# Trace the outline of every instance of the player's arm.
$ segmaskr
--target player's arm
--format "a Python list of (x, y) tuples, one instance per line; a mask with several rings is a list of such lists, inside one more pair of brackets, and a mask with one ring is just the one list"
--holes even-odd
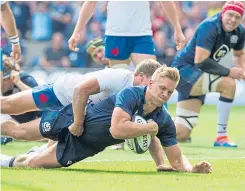
[(85, 114), (85, 108), (88, 102), (89, 98), (90, 95), (99, 93), (100, 91), (100, 86), (98, 80), (95, 78), (89, 78), (78, 85), (74, 88), (73, 95), (72, 103), (73, 107), (74, 122), (73, 123), (69, 128), (70, 132), (74, 135), (76, 136), (80, 136), (82, 134), (83, 130), (83, 126)]
[(1, 18), (1, 23), (4, 29), (8, 35), (10, 40), (12, 44), (12, 49), (11, 56), (16, 60), (20, 59), (21, 53), (21, 48), (19, 43), (19, 39), (16, 26), (15, 20), (12, 12), (9, 6), (8, 2), (7, 2), (1, 5), (1, 12), (0, 10)]
[(97, 1), (85, 1), (82, 6), (80, 10), (79, 17), (72, 35), (68, 42), (69, 42), (69, 48), (74, 51), (78, 51), (77, 45), (80, 39), (80, 34), (84, 27), (92, 16), (95, 10)]
[[(245, 51), (243, 50), (233, 50), (233, 54), (234, 62), (236, 66), (243, 69), (243, 71), (245, 72)], [(245, 75), (245, 73), (244, 72), (244, 75)]]
[(32, 89), (34, 87), (38, 86), (38, 84), (35, 79), (31, 76), (30, 75), (25, 77), (26, 78), (21, 79), (20, 74), (20, 72), (15, 70), (12, 70), (10, 74), (10, 77), (13, 82), (20, 90), (20, 91), (29, 90), (27, 89)]
[(176, 7), (174, 2), (170, 1), (160, 1), (161, 6), (164, 12), (168, 18), (175, 31), (179, 31), (182, 32), (181, 26), (179, 21), (178, 14)]
[[(218, 35), (216, 26), (212, 23), (207, 22), (202, 24), (198, 27), (196, 34), (196, 42), (195, 55), (194, 62), (197, 68), (198, 68), (204, 72), (216, 75), (224, 76), (228, 76), (230, 73), (230, 69), (227, 68), (221, 65), (217, 62), (210, 58), (211, 52), (216, 42), (217, 35)], [(205, 29), (209, 28), (209, 30)]]
[(183, 155), (182, 154), (178, 144), (168, 147), (164, 147), (164, 150), (169, 161), (172, 167), (176, 170), (182, 172), (201, 173), (208, 173), (212, 172), (212, 168), (210, 164), (209, 163), (204, 161), (196, 164), (197, 165), (192, 166), (188, 159)]
[(111, 125), (110, 131), (114, 139), (126, 139), (133, 138), (144, 135), (149, 133), (153, 136), (155, 136), (157, 132), (158, 127), (156, 123), (154, 122), (152, 122), (144, 124), (140, 124), (133, 122), (131, 122), (131, 116), (125, 111), (121, 108), (120, 107), (116, 107), (113, 112), (112, 116)]
[(17, 34), (17, 32), (15, 20), (11, 10), (9, 6), (8, 2), (7, 2), (1, 5), (1, 23), (4, 29), (9, 36), (16, 36)]
[(170, 22), (174, 29), (174, 38), (176, 42), (177, 47), (176, 45), (177, 50), (179, 50), (183, 48), (186, 42), (185, 39), (185, 37), (182, 31), (178, 16), (178, 14), (175, 3), (170, 1), (160, 1), (161, 6), (164, 12), (167, 16)]

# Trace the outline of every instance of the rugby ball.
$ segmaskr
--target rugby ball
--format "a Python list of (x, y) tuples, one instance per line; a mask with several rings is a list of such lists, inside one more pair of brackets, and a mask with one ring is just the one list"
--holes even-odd
[[(138, 154), (141, 154), (147, 151), (149, 148), (152, 138), (150, 134), (148, 134), (134, 138), (128, 139), (125, 140), (125, 142), (130, 149), (134, 152)], [(145, 119), (142, 117), (138, 115), (134, 115), (132, 118), (132, 121), (141, 124), (143, 124), (147, 123)]]

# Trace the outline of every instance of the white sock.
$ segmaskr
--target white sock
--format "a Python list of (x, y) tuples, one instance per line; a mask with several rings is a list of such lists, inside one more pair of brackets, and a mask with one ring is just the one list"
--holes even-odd
[(223, 98), (225, 97), (220, 97), (217, 106), (218, 117), (217, 132), (217, 136), (227, 136), (227, 125), (231, 109), (232, 105), (233, 99)]
[(0, 157), (1, 167), (10, 167), (10, 163), (14, 162), (11, 160), (15, 157), (6, 155), (3, 154), (0, 154)]

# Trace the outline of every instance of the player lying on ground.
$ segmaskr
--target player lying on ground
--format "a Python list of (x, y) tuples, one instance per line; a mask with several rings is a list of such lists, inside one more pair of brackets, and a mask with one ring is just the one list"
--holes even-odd
[[(20, 68), (18, 64), (17, 65), (13, 59), (14, 58), (9, 57), (6, 55), (3, 56), (4, 67), (2, 84), (1, 89), (3, 97), (4, 96), (14, 95), (15, 93), (23, 91), (38, 86), (38, 84), (36, 80), (30, 75), (22, 71), (20, 71)], [(37, 118), (41, 116), (41, 112), (29, 112), (19, 115), (2, 115), (1, 113), (1, 122), (6, 121), (4, 120), (9, 120), (15, 124), (23, 123), (28, 122)], [(4, 137), (1, 137), (2, 143), (5, 144), (9, 141), (12, 141), (13, 139), (9, 137), (8, 138)]]
[[(245, 56), (244, 52), (245, 32), (244, 27), (240, 24), (244, 13), (244, 4), (238, 1), (234, 2), (229, 0), (223, 7), (221, 12), (210, 18), (205, 19), (198, 27), (193, 37), (187, 46), (177, 54), (172, 66), (178, 68), (180, 73), (180, 82), (177, 88), (179, 94), (177, 106), (175, 123), (177, 131), (177, 140), (186, 140), (190, 135), (197, 122), (201, 107), (204, 103), (205, 95), (210, 92), (217, 92), (221, 94), (217, 104), (218, 120), (217, 136), (213, 146), (230, 147), (237, 147), (237, 145), (228, 141), (227, 130), (227, 125), (231, 109), (235, 94), (236, 86), (235, 80), (245, 80)], [(234, 62), (236, 66), (229, 69), (223, 66), (221, 59), (233, 48)]]
[[(41, 86), (36, 88), (5, 97), (1, 97), (2, 108), (1, 109), (2, 113), (13, 114), (18, 114), (30, 111), (43, 110), (52, 109), (50, 110), (58, 109), (62, 106), (66, 106), (72, 102), (74, 106), (73, 108), (74, 112), (74, 123), (70, 124), (69, 130), (73, 135), (77, 136), (81, 135), (83, 131), (83, 127), (85, 107), (88, 102), (92, 104), (98, 103), (111, 95), (120, 91), (125, 87), (136, 85), (147, 85), (147, 84), (155, 70), (161, 66), (156, 60), (143, 60), (137, 67), (134, 73), (130, 71), (122, 69), (107, 69), (82, 75), (78, 75), (70, 74), (60, 77), (54, 84)], [(23, 124), (18, 124), (12, 121), (6, 121), (1, 124), (1, 131), (2, 135), (6, 135), (14, 137), (15, 139), (32, 140), (39, 140), (43, 138), (38, 129), (40, 118)]]
[[(1, 165), (7, 167), (55, 168), (60, 167), (66, 167), (101, 152), (108, 146), (118, 143), (124, 142), (125, 139), (141, 136), (148, 133), (152, 135), (153, 139), (150, 148), (150, 152), (156, 164), (158, 170), (171, 170), (164, 166), (163, 156), (161, 144), (171, 165), (172, 170), (188, 172), (207, 173), (212, 171), (211, 165), (205, 161), (192, 166), (188, 160), (184, 158), (177, 143), (176, 136), (176, 129), (169, 113), (162, 107), (163, 103), (167, 101), (172, 94), (178, 83), (179, 79), (179, 74), (178, 70), (173, 68), (160, 67), (153, 75), (147, 86), (127, 87), (120, 92), (111, 96), (103, 101), (96, 104), (87, 104), (86, 116), (84, 122), (84, 133), (80, 136), (74, 136), (69, 132), (68, 127), (73, 121), (72, 105), (68, 105), (59, 111), (45, 111), (40, 124), (40, 133), (45, 137), (59, 141), (45, 151), (36, 155), (28, 155), (26, 154), (14, 157), (1, 154)], [(146, 120), (150, 120), (147, 124), (142, 124), (131, 122), (131, 117), (136, 114), (143, 116)]]

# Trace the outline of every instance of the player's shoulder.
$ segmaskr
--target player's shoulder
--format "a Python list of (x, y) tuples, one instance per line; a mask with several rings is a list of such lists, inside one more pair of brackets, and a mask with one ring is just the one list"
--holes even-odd
[(143, 98), (145, 94), (146, 88), (148, 87), (144, 86), (134, 86), (132, 87), (128, 87), (123, 89), (121, 92), (122, 95), (129, 98), (135, 97), (136, 98)]
[(238, 24), (240, 25), (236, 28), (236, 33), (245, 35), (245, 29), (243, 25), (242, 24)]
[(221, 32), (221, 26), (222, 28), (220, 17), (220, 13), (217, 13), (217, 14), (211, 17), (206, 18), (206, 19), (201, 22), (198, 28), (205, 31), (216, 31)]

